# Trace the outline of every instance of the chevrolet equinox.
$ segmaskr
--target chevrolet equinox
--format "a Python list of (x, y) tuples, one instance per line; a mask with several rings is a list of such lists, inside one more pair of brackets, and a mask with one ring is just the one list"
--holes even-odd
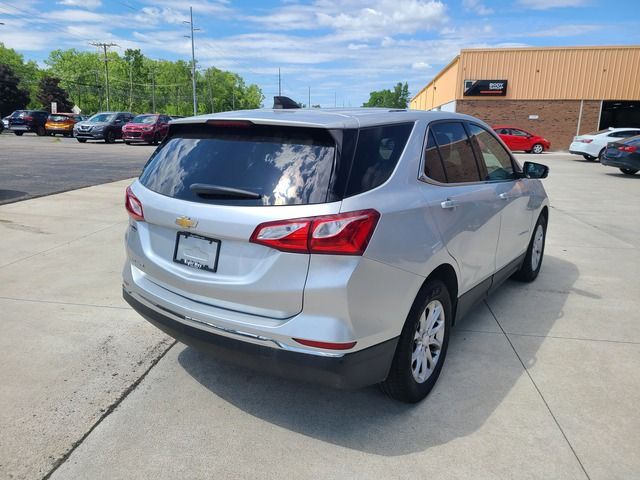
[(528, 161), (521, 166), (490, 127), (476, 118), (448, 112), (377, 109), (299, 109), (277, 96), (274, 108), (207, 115), (172, 121), (167, 136), (126, 193), (125, 204), (130, 220), (126, 235), (127, 258), (123, 275), (123, 295), (127, 302), (148, 321), (180, 341), (237, 364), (285, 377), (352, 389), (378, 383), (390, 397), (407, 402), (421, 401), (433, 387), (443, 367), (452, 326), (482, 299), (509, 277), (532, 282), (541, 269), (549, 211), (547, 195), (539, 179), (547, 177), (548, 167)]

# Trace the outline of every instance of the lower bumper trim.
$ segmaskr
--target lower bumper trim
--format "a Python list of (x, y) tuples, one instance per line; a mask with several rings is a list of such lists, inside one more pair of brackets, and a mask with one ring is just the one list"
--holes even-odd
[(255, 370), (289, 379), (314, 383), (345, 389), (359, 388), (381, 382), (386, 378), (396, 349), (397, 337), (357, 352), (346, 354), (340, 357), (326, 357), (255, 344), (213, 333), (183, 323), (145, 305), (123, 289), (123, 299), (148, 321), (172, 337), (185, 344), (210, 354), (222, 360)]

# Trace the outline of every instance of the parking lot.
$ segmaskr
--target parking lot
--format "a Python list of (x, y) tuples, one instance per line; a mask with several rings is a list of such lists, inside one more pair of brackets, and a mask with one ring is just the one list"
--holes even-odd
[[(267, 377), (214, 360), (168, 338), (132, 311), (121, 298), (121, 268), (124, 260), (123, 235), (127, 219), (123, 206), (123, 191), (129, 180), (105, 183), (137, 174), (153, 147), (76, 144), (75, 140), (2, 136), (0, 188), (34, 195), (99, 183), (103, 184), (0, 206), (0, 293), (2, 368), (0, 372), (0, 478), (109, 479), (295, 478), (300, 479), (436, 478), (441, 479), (631, 479), (640, 477), (640, 288), (637, 281), (640, 268), (640, 174), (633, 177), (568, 154), (520, 155), (550, 165), (551, 173), (545, 182), (552, 205), (544, 264), (539, 278), (531, 285), (509, 281), (455, 328), (443, 372), (432, 394), (418, 406), (392, 402), (374, 387), (356, 391), (340, 391)], [(24, 168), (47, 179), (47, 190), (34, 187), (43, 181), (16, 176)]]
[(79, 188), (129, 178), (137, 175), (155, 147), (140, 144), (129, 146), (120, 141), (115, 144), (107, 145), (101, 142), (78, 143), (75, 139), (58, 136), (54, 137), (40, 137), (30, 133), (18, 137), (7, 131), (0, 135), (0, 204)]

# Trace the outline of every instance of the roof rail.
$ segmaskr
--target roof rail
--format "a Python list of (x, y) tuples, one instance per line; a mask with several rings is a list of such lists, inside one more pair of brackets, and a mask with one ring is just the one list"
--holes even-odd
[(274, 100), (273, 109), (299, 109), (300, 105), (296, 102), (288, 97), (284, 96), (274, 96)]

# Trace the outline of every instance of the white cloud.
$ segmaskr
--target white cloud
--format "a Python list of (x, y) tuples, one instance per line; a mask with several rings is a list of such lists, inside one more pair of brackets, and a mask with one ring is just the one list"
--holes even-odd
[(413, 69), (418, 70), (426, 70), (431, 68), (431, 65), (423, 61), (417, 61), (419, 62), (414, 62), (411, 66)]
[(462, 3), (464, 10), (471, 11), (479, 15), (484, 16), (492, 14), (494, 10), (486, 6), (479, 0), (463, 0)]
[(532, 9), (537, 10), (544, 10), (553, 8), (574, 7), (582, 7), (587, 6), (588, 0), (519, 0), (518, 4), (523, 7)]
[(55, 3), (57, 3), (61, 5), (74, 7), (83, 8), (94, 10), (98, 8), (102, 5), (102, 0), (60, 0)]

